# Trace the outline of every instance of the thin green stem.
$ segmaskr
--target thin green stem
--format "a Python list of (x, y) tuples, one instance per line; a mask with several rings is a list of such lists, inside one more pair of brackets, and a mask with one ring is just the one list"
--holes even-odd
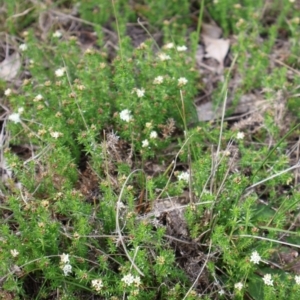
[(124, 62), (123, 59), (123, 54), (122, 45), (120, 33), (119, 25), (118, 21), (116, 8), (115, 5), (115, 0), (111, 0), (112, 2), (113, 9), (116, 23), (118, 38), (120, 51), (120, 55), (121, 57), (122, 63)]

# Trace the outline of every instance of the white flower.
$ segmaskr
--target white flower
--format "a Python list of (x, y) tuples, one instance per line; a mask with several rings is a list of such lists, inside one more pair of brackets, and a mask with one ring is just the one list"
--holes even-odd
[(165, 49), (170, 49), (174, 48), (174, 43), (169, 43), (165, 45), (162, 47)]
[(9, 88), (5, 90), (4, 93), (5, 96), (10, 96), (12, 92), (13, 91)]
[(23, 107), (19, 107), (21, 108), (18, 108), (18, 114), (22, 114), (24, 112), (24, 108)]
[(166, 53), (160, 53), (158, 56), (161, 61), (171, 60), (170, 59), (172, 58), (170, 56), (165, 54)]
[(134, 289), (136, 290), (132, 290), (130, 293), (130, 298), (132, 296), (133, 297), (137, 297), (138, 296), (140, 291), (138, 290), (140, 289)]
[(146, 140), (143, 140), (142, 143), (142, 147), (144, 148), (149, 146), (149, 142), (146, 138)]
[(56, 139), (60, 137), (61, 135), (62, 137), (62, 133), (58, 132), (54, 131), (56, 132), (50, 132), (50, 135), (54, 138)]
[(65, 72), (65, 68), (59, 68), (61, 69), (57, 69), (55, 72), (55, 76), (58, 77), (62, 77), (63, 76)]
[(35, 102), (41, 101), (43, 98), (44, 97), (40, 94), (39, 94), (32, 100)]
[(153, 84), (158, 84), (158, 85), (162, 83), (163, 83), (163, 78), (164, 80), (163, 76), (158, 76), (153, 80)]
[(142, 50), (147, 49), (147, 45), (146, 44), (142, 42), (137, 48), (138, 50)]
[(300, 276), (298, 275), (296, 275), (295, 278), (296, 284), (299, 285), (300, 285)]
[(186, 85), (188, 81), (186, 78), (182, 77), (178, 79), (178, 86), (180, 87)]
[(177, 176), (178, 180), (182, 180), (188, 182), (189, 182), (190, 175), (189, 172), (182, 172)]
[(259, 252), (256, 251), (252, 252), (250, 259), (250, 263), (251, 262), (255, 264), (259, 264), (260, 260), (261, 262), (261, 256), (257, 253)]
[(65, 264), (67, 265), (64, 265), (63, 269), (62, 267), (65, 276), (69, 276), (67, 275), (72, 272), (72, 266), (69, 264)]
[(243, 132), (238, 132), (236, 137), (238, 140), (242, 140), (244, 137), (245, 136)]
[(103, 283), (101, 279), (94, 279), (91, 284), (94, 289), (99, 292), (102, 288), (103, 287)]
[(67, 264), (70, 262), (69, 258), (69, 254), (62, 253), (64, 254), (60, 255), (61, 261), (62, 263)]
[(55, 38), (59, 38), (63, 35), (62, 34), (59, 30), (56, 30), (53, 34), (52, 36)]
[(156, 131), (151, 131), (150, 136), (151, 139), (153, 139), (157, 138), (158, 135)]
[(127, 275), (126, 275), (120, 280), (122, 281), (128, 286), (132, 285), (133, 284), (138, 287), (141, 283), (140, 277), (139, 276), (135, 276), (135, 278), (133, 275), (129, 274)]
[(145, 93), (145, 91), (142, 87), (142, 89), (136, 89), (136, 93), (139, 98), (143, 97)]
[(236, 289), (240, 291), (241, 291), (241, 290), (243, 287), (243, 283), (239, 282), (235, 284), (234, 287)]
[(183, 52), (187, 50), (187, 48), (184, 44), (183, 46), (177, 46), (177, 48), (176, 48), (178, 52)]
[(19, 50), (23, 52), (27, 50), (28, 48), (29, 47), (25, 44), (21, 44), (20, 46), (19, 44)]
[(129, 286), (133, 283), (135, 279), (133, 275), (129, 274), (127, 275), (126, 275), (120, 280), (122, 281), (128, 286)]
[(21, 122), (20, 115), (19, 113), (13, 113), (9, 115), (8, 118), (8, 119), (16, 124), (16, 123), (20, 123)]
[(17, 257), (19, 254), (19, 252), (15, 249), (11, 250), (10, 251), (10, 252), (13, 257)]
[(84, 53), (85, 55), (94, 54), (94, 50), (91, 48), (87, 48)]
[(120, 119), (124, 121), (128, 122), (132, 119), (131, 112), (130, 110), (126, 109), (120, 112)]
[(136, 287), (140, 286), (141, 282), (140, 277), (138, 276), (136, 276), (133, 281)]
[(271, 278), (271, 274), (266, 274), (265, 276), (264, 274), (263, 280), (265, 285), (273, 286), (273, 280)]
[(225, 150), (221, 152), (225, 155), (224, 156), (228, 157), (232, 154), (231, 153), (229, 150)]
[(225, 291), (222, 289), (217, 293), (222, 296), (223, 295), (225, 294)]

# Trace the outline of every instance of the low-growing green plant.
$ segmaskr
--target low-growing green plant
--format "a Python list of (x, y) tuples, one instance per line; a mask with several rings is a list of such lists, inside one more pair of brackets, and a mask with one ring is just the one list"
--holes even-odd
[[(290, 157), (287, 153), (289, 138), (298, 134), (298, 124), (286, 130), (280, 121), (278, 104), (286, 92), (295, 91), (292, 83), (287, 82), (288, 66), (284, 64), (273, 68), (271, 73), (269, 59), (278, 38), (278, 30), (289, 28), (294, 38), (297, 31), (292, 1), (286, 1), (280, 12), (272, 3), (268, 9), (278, 18), (269, 27), (257, 12), (265, 3), (244, 2), (243, 6), (234, 1), (208, 3), (208, 9), (227, 34), (235, 32), (237, 41), (232, 50), (236, 56), (229, 70), (225, 70), (226, 79), (214, 92), (213, 97), (219, 106), (227, 99), (229, 82), (234, 74), (241, 77), (232, 100), (237, 106), (241, 96), (255, 90), (264, 88), (266, 106), (254, 116), (240, 121), (231, 128), (224, 118), (213, 123), (198, 123), (193, 103), (202, 79), (195, 67), (194, 55), (199, 37), (193, 32), (187, 45), (185, 41), (188, 1), (173, 3), (166, 14), (161, 11), (164, 3), (135, 4), (134, 9), (125, 1), (105, 3), (98, 14), (98, 1), (82, 2), (78, 10), (90, 25), (99, 21), (95, 28), (98, 33), (97, 46), (82, 50), (76, 36), (61, 36), (53, 29), (47, 36), (47, 46), (39, 41), (33, 30), (26, 29), (21, 50), (31, 75), (18, 89), (11, 86), (5, 87), (3, 99), (10, 108), (6, 113), (2, 132), (9, 132), (9, 140), (1, 148), (8, 173), (13, 173), (1, 186), (0, 267), (3, 296), (10, 292), (15, 299), (83, 299), (89, 297), (105, 299), (298, 299), (300, 292), (300, 278), (297, 264), (299, 195), (292, 173), (299, 165), (290, 166)], [(165, 42), (160, 48), (151, 36), (137, 47), (133, 47), (130, 39), (125, 36), (127, 23), (138, 15), (147, 18), (151, 24), (162, 27)], [(107, 49), (99, 26), (114, 17), (118, 20), (114, 25), (120, 40), (114, 57)], [(173, 225), (179, 234), (171, 236), (169, 222), (174, 222), (173, 208), (160, 212), (153, 209), (159, 200), (178, 199), (187, 193), (189, 201), (181, 207)], [(22, 157), (13, 150), (18, 144), (31, 150), (29, 155)], [(264, 33), (269, 37), (258, 47), (256, 41)], [(227, 8), (232, 9), (232, 18), (228, 19)], [(297, 105), (290, 100), (291, 109)], [(294, 20), (290, 25), (285, 17)], [(10, 30), (17, 30), (8, 23)]]
[[(35, 298), (43, 298), (55, 289), (70, 299), (88, 292), (100, 293), (105, 297), (128, 295), (128, 299), (152, 299), (156, 293), (156, 285), (168, 276), (167, 287), (160, 290), (162, 298), (167, 297), (169, 289), (178, 285), (178, 272), (173, 251), (163, 242), (164, 228), (159, 228), (155, 231), (149, 221), (137, 222), (135, 210), (137, 189), (147, 187), (150, 196), (150, 185), (153, 180), (153, 196), (148, 199), (153, 201), (157, 195), (155, 188), (164, 186), (164, 177), (145, 180), (145, 176), (130, 179), (130, 183), (121, 194), (122, 198), (119, 202), (117, 197), (125, 178), (130, 176), (131, 164), (142, 167), (144, 162), (151, 157), (157, 157), (159, 163), (164, 163), (165, 158), (157, 156), (173, 142), (175, 132), (183, 132), (187, 120), (191, 118), (193, 111), (192, 100), (196, 92), (192, 84), (198, 76), (187, 54), (182, 51), (184, 45), (175, 45), (171, 41), (158, 53), (153, 52), (153, 44), (150, 39), (134, 50), (127, 39), (122, 39), (122, 50), (112, 63), (108, 64), (107, 53), (88, 48), (82, 56), (74, 38), (64, 41), (54, 38), (48, 48), (55, 47), (57, 59), (51, 61), (51, 72), (45, 69), (44, 60), (51, 56), (51, 52), (41, 53), (33, 34), (29, 32), (26, 37), (27, 50), (23, 52), (32, 62), (30, 69), (33, 77), (24, 81), (21, 90), (6, 94), (14, 111), (10, 113), (7, 128), (11, 133), (10, 144), (31, 143), (37, 148), (36, 157), (22, 161), (7, 148), (5, 155), (7, 163), (22, 186), (20, 190), (16, 187), (6, 203), (12, 218), (1, 226), (3, 253), (1, 272), (5, 275), (4, 289), (22, 297), (29, 294)], [(91, 168), (99, 178), (98, 197), (88, 204), (84, 196), (75, 188), (79, 178), (78, 168), (82, 159), (88, 159)], [(185, 185), (176, 185), (172, 183), (165, 192), (177, 195)], [(39, 284), (38, 293), (26, 291), (32, 277)], [(172, 299), (185, 294), (178, 286)], [(182, 273), (180, 285), (187, 286), (187, 280)], [(116, 232), (116, 222), (120, 223), (119, 232)], [(19, 270), (8, 268), (13, 263)], [(121, 254), (122, 244), (126, 255)], [(129, 152), (122, 149), (122, 144)]]

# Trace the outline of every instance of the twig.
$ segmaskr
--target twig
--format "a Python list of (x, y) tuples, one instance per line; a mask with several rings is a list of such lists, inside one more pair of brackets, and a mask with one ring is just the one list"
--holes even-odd
[(297, 164), (289, 168), (275, 174), (256, 183), (247, 188), (246, 187), (246, 191), (247, 191), (261, 184), (270, 180), (279, 176), (292, 170), (300, 167), (300, 160)]
[(142, 171), (141, 169), (138, 169), (131, 172), (126, 179), (123, 185), (118, 198), (116, 210), (116, 231), (118, 235), (119, 240), (121, 243), (126, 254), (132, 265), (141, 276), (145, 276), (141, 270), (139, 269), (130, 256), (128, 252), (125, 244), (123, 240), (123, 238), (120, 227), (119, 220), (119, 209), (121, 206), (121, 201), (124, 190), (130, 178), (133, 174), (137, 172)]
[(183, 300), (185, 300), (188, 296), (198, 281), (200, 277), (201, 276), (203, 271), (207, 264), (209, 256), (211, 251), (212, 241), (210, 241), (208, 255), (207, 253), (206, 260), (204, 262), (202, 267), (197, 277), (193, 283), (184, 297)]

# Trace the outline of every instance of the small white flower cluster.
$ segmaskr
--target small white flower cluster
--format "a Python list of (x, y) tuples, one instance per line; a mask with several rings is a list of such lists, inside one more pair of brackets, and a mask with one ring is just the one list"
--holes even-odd
[(19, 46), (19, 50), (23, 52), (27, 50), (28, 48), (27, 44), (23, 43), (25, 44), (20, 44)]
[(187, 51), (187, 47), (184, 45), (180, 46), (177, 46), (176, 48), (178, 52), (182, 52)]
[(181, 87), (187, 84), (188, 80), (184, 77), (182, 77), (178, 79), (178, 86)]
[[(175, 47), (174, 43), (170, 42), (163, 46), (163, 49), (173, 49)], [(176, 49), (178, 52), (182, 52), (187, 51), (187, 47), (184, 45), (180, 46), (177, 46)]]
[(132, 120), (132, 118), (131, 111), (127, 109), (126, 109), (120, 112), (120, 119), (126, 122), (128, 122)]
[(163, 49), (170, 49), (174, 48), (174, 43), (169, 43), (165, 45), (164, 44)]
[(17, 257), (19, 254), (19, 252), (15, 249), (11, 250), (10, 251), (10, 252), (13, 257)]
[(134, 88), (131, 93), (136, 93), (139, 98), (142, 98), (145, 94), (145, 90), (142, 88), (140, 89)]
[(52, 137), (56, 139), (62, 136), (63, 134), (63, 133), (55, 131), (50, 131), (51, 138)]
[(236, 289), (239, 291), (241, 291), (243, 287), (243, 283), (239, 282), (235, 284), (234, 287)]
[(91, 55), (95, 53), (95, 51), (91, 48), (87, 48), (84, 53), (86, 55)]
[(250, 259), (250, 263), (251, 262), (255, 264), (259, 264), (260, 260), (261, 262), (261, 257), (257, 251), (253, 251), (255, 252), (252, 252)]
[(20, 123), (21, 122), (20, 115), (17, 113), (13, 113), (8, 116), (8, 120), (9, 120), (15, 123), (16, 125), (16, 123)]
[(69, 254), (62, 253), (64, 254), (60, 255), (61, 261), (61, 267), (63, 271), (65, 276), (68, 276), (70, 272), (71, 274), (72, 272), (72, 266), (70, 265)]
[(149, 141), (146, 139), (142, 141), (142, 147), (144, 148), (149, 146)]
[(168, 55), (164, 53), (160, 53), (158, 56), (158, 58), (162, 61), (171, 60), (171, 57)]
[(64, 275), (67, 276), (70, 274), (68, 273), (72, 273), (72, 266), (69, 264), (65, 264), (67, 265), (64, 265), (62, 269), (63, 269)]
[(243, 132), (238, 132), (236, 136), (237, 139), (239, 140), (243, 140), (245, 135)]
[(153, 84), (157, 84), (158, 85), (162, 84), (164, 79), (163, 76), (158, 76), (153, 80)]
[[(265, 285), (273, 286), (274, 284), (274, 280), (272, 279), (272, 275), (270, 274), (265, 274), (263, 278), (263, 281)], [(296, 275), (294, 279), (295, 279), (295, 283), (298, 285), (300, 285), (300, 276), (298, 275)]]
[(25, 108), (21, 107), (19, 108), (17, 113), (13, 113), (8, 116), (8, 120), (9, 120), (15, 123), (16, 124), (21, 122), (20, 114), (21, 115), (23, 113), (24, 109)]
[[(151, 131), (149, 136), (151, 140), (152, 139), (156, 139), (158, 137), (158, 133), (157, 132), (153, 130), (154, 131)], [(148, 147), (150, 143), (149, 143), (148, 139), (146, 139), (142, 141), (142, 147), (144, 148)], [(153, 127), (152, 126), (152, 124), (150, 123), (146, 123), (146, 127), (149, 128)]]
[(140, 98), (144, 96), (145, 92), (145, 90), (143, 89), (137, 89), (136, 92), (137, 96)]
[[(187, 84), (188, 82), (188, 80), (184, 77), (180, 77), (177, 82), (179, 83), (177, 84), (180, 88), (181, 87)], [(154, 77), (153, 84), (159, 85), (163, 83), (164, 77), (162, 76), (157, 76), (155, 79)]]
[(43, 98), (44, 97), (40, 94), (38, 94), (33, 100), (33, 102), (38, 102), (42, 100)]
[(61, 259), (61, 263), (65, 264), (69, 263), (69, 254), (67, 254), (63, 253), (60, 257)]
[(265, 274), (263, 278), (264, 284), (266, 285), (273, 286), (273, 282), (271, 274)]
[(143, 50), (148, 48), (148, 46), (143, 42), (136, 48), (139, 50)]
[(91, 281), (92, 288), (93, 288), (98, 292), (100, 292), (103, 286), (103, 281), (100, 279), (95, 279)]
[(120, 280), (123, 281), (125, 285), (129, 286), (133, 284), (137, 287), (139, 287), (141, 283), (140, 277), (139, 276), (135, 276), (135, 278), (132, 274), (128, 274), (126, 275)]
[[(262, 261), (262, 259), (258, 252), (256, 250), (254, 251), (253, 251), (250, 258), (250, 262), (254, 263), (255, 264), (259, 264), (260, 261)], [(265, 274), (263, 278), (264, 284), (266, 285), (273, 286), (273, 282), (271, 274)], [(300, 281), (300, 275), (299, 277), (299, 283)]]
[(155, 131), (151, 131), (150, 135), (150, 139), (156, 139), (158, 136), (157, 132)]
[(183, 181), (189, 182), (190, 176), (189, 172), (188, 171), (186, 172), (182, 172), (177, 176), (178, 180), (182, 180)]
[(4, 92), (4, 95), (8, 97), (9, 96), (11, 95), (12, 91), (9, 87), (8, 90), (7, 88)]
[(60, 38), (62, 35), (62, 33), (58, 30), (57, 30), (51, 35), (55, 38)]
[(65, 68), (59, 68), (61, 69), (57, 69), (55, 72), (55, 76), (57, 77), (61, 77), (65, 75), (64, 74), (66, 70)]

